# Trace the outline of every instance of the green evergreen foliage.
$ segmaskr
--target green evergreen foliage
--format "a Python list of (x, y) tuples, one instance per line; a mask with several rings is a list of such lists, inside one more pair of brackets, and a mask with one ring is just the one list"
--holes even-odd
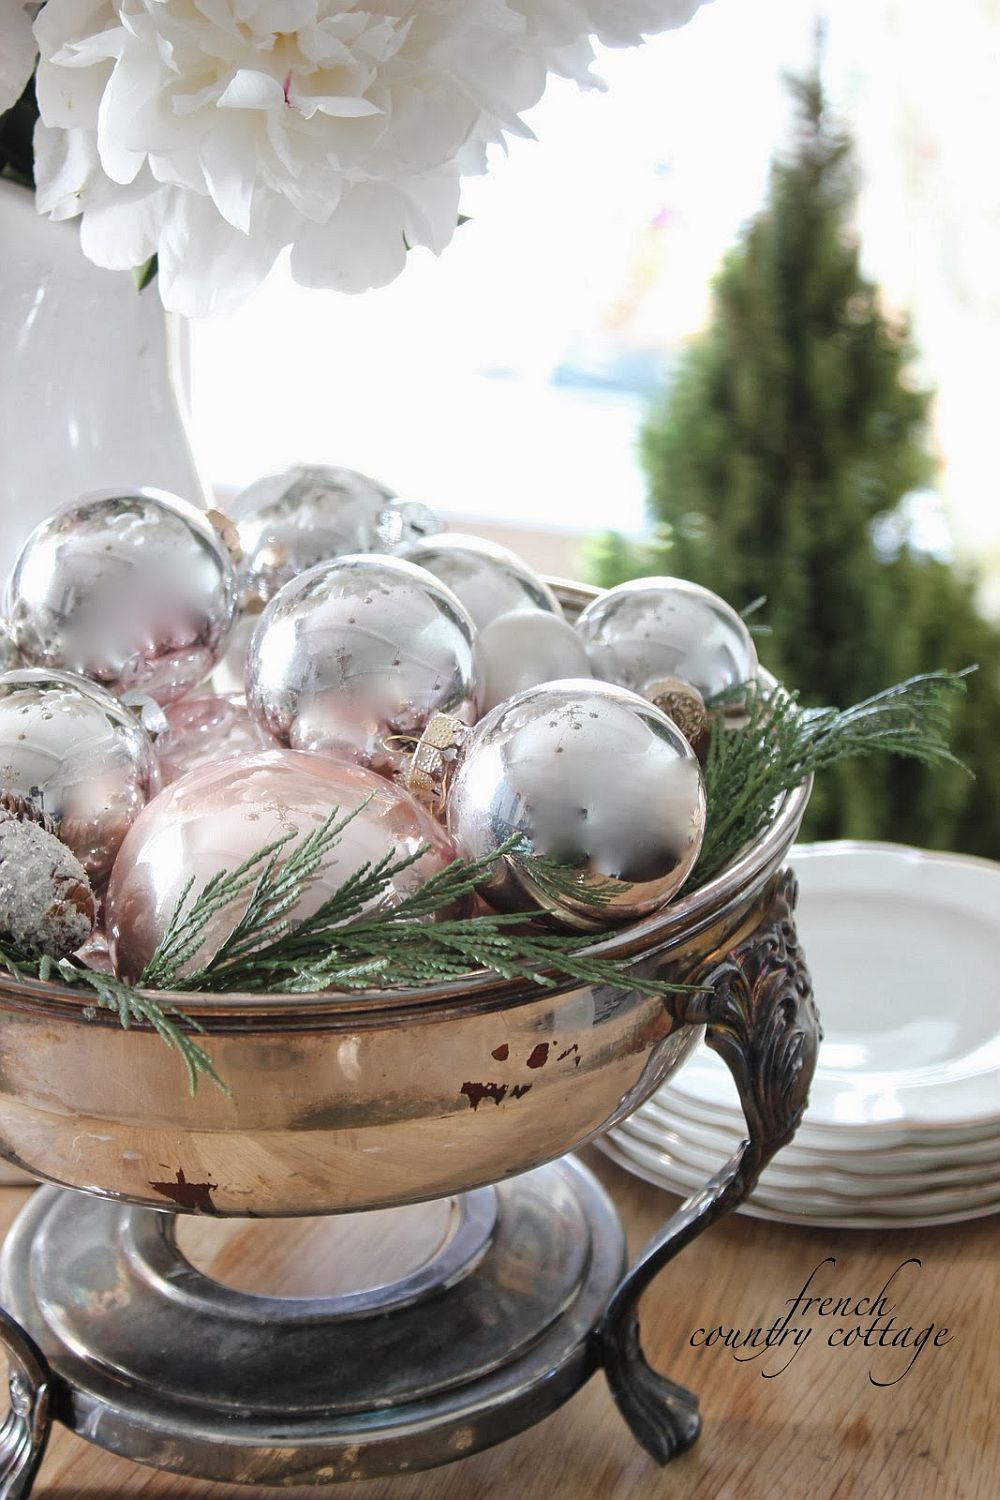
[(907, 329), (881, 309), (876, 287), (863, 277), (850, 225), (856, 187), (849, 139), (831, 122), (817, 75), (790, 83), (799, 105), (793, 148), (773, 164), (768, 201), (719, 270), (711, 324), (687, 352), (665, 397), (649, 415), (640, 443), (657, 529), (649, 543), (633, 548), (611, 533), (594, 545), (591, 573), (604, 586), (653, 572), (691, 578), (713, 589), (740, 609), (765, 594), (767, 606), (754, 617), (771, 628), (759, 644), (764, 663), (811, 705), (846, 705), (924, 670), (981, 666), (955, 710), (953, 749), (975, 772), (974, 782), (953, 766), (937, 770), (889, 759), (837, 765), (817, 781), (806, 836), (879, 838), (1000, 856), (1000, 633), (977, 614), (971, 584), (958, 570), (901, 545), (890, 555), (873, 540), (873, 529), (896, 513), (900, 499), (934, 479), (926, 427), (930, 396), (912, 381), (913, 346)]

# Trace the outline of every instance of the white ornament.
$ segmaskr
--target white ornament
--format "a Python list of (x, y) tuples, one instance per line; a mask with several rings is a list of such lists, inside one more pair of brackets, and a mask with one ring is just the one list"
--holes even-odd
[(477, 693), (481, 713), (487, 712), (516, 694), (532, 687), (562, 678), (585, 678), (591, 675), (586, 649), (573, 627), (562, 617), (540, 610), (518, 610), (497, 617), (478, 632), (475, 647)]

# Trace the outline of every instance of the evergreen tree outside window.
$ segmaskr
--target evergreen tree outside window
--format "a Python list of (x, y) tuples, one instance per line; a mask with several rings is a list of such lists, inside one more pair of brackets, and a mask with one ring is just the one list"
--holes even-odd
[(1000, 634), (976, 613), (972, 580), (904, 540), (887, 554), (885, 539), (903, 498), (934, 482), (927, 426), (930, 395), (910, 378), (914, 352), (907, 327), (882, 309), (877, 288), (862, 275), (851, 220), (856, 188), (850, 140), (830, 119), (818, 75), (791, 82), (800, 111), (791, 150), (773, 165), (768, 201), (726, 259), (716, 280), (712, 321), (686, 353), (642, 432), (641, 455), (658, 530), (650, 546), (633, 547), (611, 533), (594, 548), (594, 576), (606, 585), (649, 572), (696, 579), (742, 609), (763, 594), (768, 602), (754, 617), (770, 628), (758, 644), (763, 661), (812, 705), (845, 705), (922, 670), (980, 664), (966, 700), (956, 706), (954, 749), (975, 771), (975, 779), (895, 761), (844, 764), (816, 787), (804, 836), (884, 839), (1000, 857)]

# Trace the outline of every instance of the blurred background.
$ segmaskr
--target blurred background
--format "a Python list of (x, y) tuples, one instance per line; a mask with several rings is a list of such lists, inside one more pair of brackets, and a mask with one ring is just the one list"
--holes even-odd
[(191, 377), (195, 448), (222, 500), (261, 474), (301, 461), (350, 465), (430, 504), (455, 525), (506, 541), (543, 570), (608, 583), (651, 570), (698, 578), (742, 609), (762, 594), (760, 656), (811, 702), (845, 704), (913, 671), (978, 663), (955, 733), (977, 779), (898, 766), (848, 767), (814, 799), (811, 834), (885, 838), (1000, 855), (1000, 522), (994, 454), (1000, 332), (1000, 187), (994, 165), (999, 120), (1000, 0), (953, 0), (947, 11), (902, 0), (839, 0), (829, 7), (817, 74), (816, 8), (797, 0), (714, 0), (683, 30), (599, 60), (609, 91), (588, 95), (557, 79), (529, 120), (542, 144), (518, 140), (466, 194), (467, 222), (441, 261), (418, 251), (400, 282), (359, 299), (296, 289), (282, 269), (235, 315), (192, 326)]

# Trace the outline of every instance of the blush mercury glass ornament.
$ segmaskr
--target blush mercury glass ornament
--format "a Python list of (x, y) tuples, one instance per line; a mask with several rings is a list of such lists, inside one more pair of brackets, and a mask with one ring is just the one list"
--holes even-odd
[(498, 616), (478, 632), (475, 644), (475, 663), (478, 699), (481, 713), (488, 711), (525, 689), (559, 679), (587, 677), (591, 675), (586, 649), (573, 627), (562, 617), (541, 610), (525, 609)]
[(156, 739), (155, 745), (164, 785), (169, 785), (182, 775), (215, 761), (272, 748), (274, 744), (251, 716), (240, 698), (233, 696), (208, 696), (185, 699), (165, 709), (166, 729)]
[[(734, 609), (709, 590), (686, 580), (652, 577), (627, 582), (600, 595), (580, 615), (576, 627), (586, 647), (594, 676), (629, 688), (669, 711), (687, 684), (707, 703), (754, 681), (758, 670), (757, 654), (747, 626)], [(739, 702), (727, 717), (742, 715), (743, 705)]]
[(17, 560), (8, 587), (8, 608), (14, 641), (30, 665), (80, 673), (120, 696), (129, 693), (147, 694), (163, 705), (178, 699), (209, 675), (224, 651), (236, 608), (236, 576), (227, 550), (204, 514), (189, 503), (155, 490), (90, 495), (59, 509), (31, 533)]
[[(326, 758), (284, 751), (273, 751), (219, 761), (185, 775), (159, 795), (137, 820), (117, 859), (106, 899), (107, 928), (117, 975), (133, 983), (153, 953), (188, 880), (195, 895), (214, 874), (235, 869), (261, 847), (291, 832), (301, 839), (315, 831), (335, 808), (343, 815), (358, 811), (288, 917), (293, 924), (314, 912), (333, 891), (366, 862), (374, 864), (387, 855), (400, 859), (428, 845), (428, 852), (395, 879), (391, 889), (368, 910), (375, 912), (395, 905), (453, 859), (455, 854), (443, 830), (404, 791), (368, 771)], [(199, 952), (191, 957), (192, 968), (216, 951), (246, 906), (246, 897), (216, 911), (206, 928)]]
[(666, 904), (680, 889), (696, 861), (705, 832), (706, 802), (698, 760), (681, 734), (666, 716), (639, 696), (612, 685), (586, 680), (567, 680), (529, 689), (489, 713), (465, 739), (447, 789), (447, 826), (461, 855), (469, 860), (487, 857), (513, 836), (520, 843), (496, 861), (480, 892), (495, 906), (510, 912), (538, 906), (558, 925), (588, 931), (641, 918)]
[(81, 678), (35, 669), (21, 669), (0, 676), (0, 789), (19, 794), (52, 818), (59, 837), (75, 854), (97, 888), (106, 880), (123, 839), (144, 806), (160, 789), (160, 771), (151, 740), (136, 718), (104, 690)]
[(562, 611), (554, 593), (539, 575), (512, 551), (485, 539), (458, 533), (441, 533), (405, 548), (403, 555), (441, 580), (460, 600), (479, 630), (500, 615), (524, 608), (540, 609), (561, 617)]
[(409, 752), (434, 713), (442, 711), (468, 723), (475, 717), (473, 674), (473, 624), (456, 598), (432, 575), (402, 559), (367, 555), (342, 558), (311, 570), (285, 586), (261, 615), (247, 656), (246, 699), (252, 715), (276, 741), (291, 748), (334, 754), (390, 775), (405, 766)]
[(238, 495), (229, 510), (236, 525), (243, 555), (239, 568), (243, 607), (265, 604), (290, 580), (318, 564), (349, 554), (391, 550), (437, 526), (428, 508), (396, 500), (389, 488), (351, 469), (327, 466), (296, 466), (256, 481)]

